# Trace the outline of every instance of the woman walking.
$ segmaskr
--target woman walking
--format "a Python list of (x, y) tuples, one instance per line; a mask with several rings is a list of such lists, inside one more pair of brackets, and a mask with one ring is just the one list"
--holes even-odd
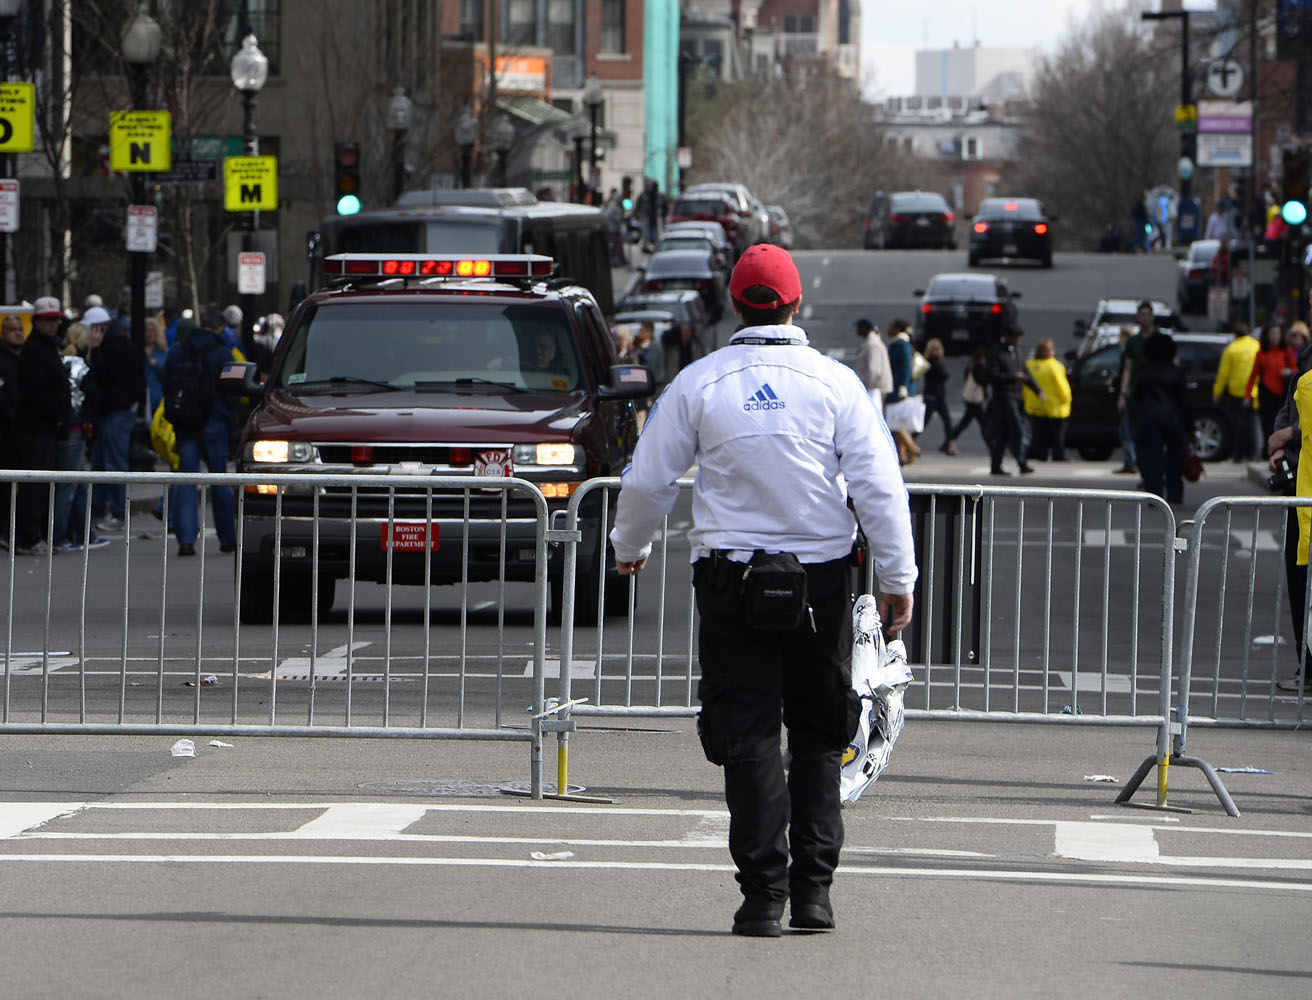
[(977, 421), (983, 438), (988, 443), (988, 427), (986, 414), (987, 388), (989, 383), (988, 366), (988, 349), (981, 346), (975, 352), (968, 365), (961, 393), (965, 411), (959, 422), (951, 429), (942, 450), (949, 455), (959, 454), (955, 441), (966, 429), (972, 421)]
[(1025, 364), (1043, 393), (1042, 399), (1026, 386), (1023, 390), (1024, 408), (1033, 425), (1033, 433), (1027, 459), (1066, 461), (1064, 444), (1067, 420), (1071, 411), (1072, 394), (1065, 366), (1055, 356), (1055, 342), (1049, 338), (1039, 342), (1032, 358)]
[(1263, 454), (1265, 455), (1265, 443), (1273, 433), (1276, 416), (1284, 403), (1287, 381), (1297, 368), (1297, 356), (1287, 344), (1284, 333), (1279, 323), (1270, 323), (1263, 330), (1260, 348), (1254, 359), (1253, 367), (1246, 390), (1246, 398), (1250, 398), (1255, 383), (1258, 391), (1259, 414), (1262, 427)]
[(950, 378), (950, 374), (945, 363), (945, 352), (941, 339), (931, 338), (925, 345), (924, 356), (929, 366), (923, 377), (923, 388), (922, 393), (925, 403), (925, 427), (927, 431), (931, 416), (937, 413), (943, 423), (944, 441), (939, 450), (950, 454), (949, 448), (953, 424), (946, 396), (946, 384)]

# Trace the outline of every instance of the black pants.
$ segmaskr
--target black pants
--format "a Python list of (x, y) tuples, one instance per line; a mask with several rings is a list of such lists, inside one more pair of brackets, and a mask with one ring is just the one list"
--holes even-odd
[(1028, 459), (1047, 461), (1050, 454), (1053, 461), (1065, 461), (1065, 442), (1066, 422), (1065, 418), (1032, 417), (1033, 437), (1028, 450)]
[(998, 390), (992, 400), (990, 414), (991, 433), (990, 454), (992, 469), (1001, 469), (1004, 452), (1010, 450), (1022, 468), (1026, 467), (1025, 450), (1025, 426), (1019, 399)]
[[(29, 548), (46, 537), (51, 486), (47, 483), (25, 482), (18, 486), (14, 548)], [(57, 466), (57, 437), (23, 431), (16, 438), (20, 468), (31, 470), (54, 470)]]
[[(808, 616), (796, 630), (755, 630), (744, 621), (737, 591), (743, 564), (709, 558), (696, 562), (693, 576), (700, 618), (699, 647), (700, 669), (698, 730), (708, 761), (724, 767), (726, 802), (731, 816), (729, 844), (744, 897), (780, 902), (788, 893), (801, 894), (830, 886), (843, 841), (839, 783), (841, 754), (856, 728), (861, 703), (851, 688), (851, 570), (845, 559), (805, 566), (815, 629)], [(780, 717), (787, 728), (791, 761), (786, 779), (780, 749)]]

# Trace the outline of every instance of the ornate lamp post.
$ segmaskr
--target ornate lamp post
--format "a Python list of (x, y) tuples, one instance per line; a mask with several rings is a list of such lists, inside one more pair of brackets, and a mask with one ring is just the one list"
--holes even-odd
[(586, 83), (583, 100), (589, 114), (590, 130), (589, 174), (588, 187), (599, 187), (598, 172), (598, 151), (597, 142), (599, 113), (604, 101), (604, 90), (599, 80), (594, 76), (589, 76)]
[[(259, 156), (259, 144), (254, 117), (257, 96), (265, 84), (268, 74), (268, 60), (260, 49), (255, 34), (246, 34), (230, 65), (232, 83), (241, 94), (243, 114), (243, 153), (248, 156)], [(247, 348), (253, 338), (254, 308), (254, 295), (246, 294), (241, 297), (242, 319), (241, 336), (243, 347)], [(253, 235), (258, 226), (257, 212), (248, 213), (244, 224), (243, 251), (253, 250)]]
[(461, 188), (471, 188), (471, 173), (472, 151), (479, 138), (480, 126), (467, 105), (462, 111), (455, 124), (454, 131), (455, 141), (460, 153)]
[(515, 142), (516, 134), (514, 127), (505, 114), (501, 114), (492, 130), (492, 140), (498, 163), (499, 178), (501, 186), (508, 186), (508, 155)]
[(580, 117), (576, 116), (570, 122), (568, 128), (568, 135), (574, 146), (574, 158), (576, 191), (575, 200), (583, 201), (585, 186), (583, 168), (583, 144), (589, 133), (588, 123)]
[[(131, 101), (134, 110), (141, 110), (147, 102), (148, 73), (159, 56), (162, 40), (162, 30), (148, 12), (147, 4), (139, 4), (133, 19), (124, 31), (121, 44), (123, 58), (130, 70)], [(132, 251), (130, 255), (130, 336), (135, 349), (144, 355), (146, 252)], [(132, 203), (138, 205), (146, 204), (146, 183), (142, 172), (132, 172)]]
[(412, 103), (401, 86), (396, 86), (388, 102), (387, 109), (387, 125), (393, 134), (394, 202), (398, 200), (404, 188), (407, 175), (405, 151), (405, 138), (412, 123), (413, 111)]

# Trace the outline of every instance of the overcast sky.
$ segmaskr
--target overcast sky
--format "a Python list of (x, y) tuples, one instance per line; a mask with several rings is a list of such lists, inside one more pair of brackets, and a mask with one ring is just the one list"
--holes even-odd
[(869, 96), (890, 96), (908, 94), (914, 90), (914, 52), (920, 48), (950, 48), (955, 42), (967, 47), (977, 39), (984, 46), (1052, 48), (1073, 21), (1077, 23), (1094, 7), (1098, 0), (916, 0), (862, 0), (862, 24), (863, 88)]

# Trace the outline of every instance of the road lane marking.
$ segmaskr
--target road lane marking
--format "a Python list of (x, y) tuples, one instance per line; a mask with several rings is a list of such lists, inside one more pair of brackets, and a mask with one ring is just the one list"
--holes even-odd
[[(571, 660), (571, 679), (595, 679), (596, 673), (596, 660)], [(558, 657), (547, 657), (544, 662), (544, 678), (549, 679), (560, 679), (560, 661)], [(522, 676), (526, 678), (532, 678), (534, 664), (533, 659), (526, 660)], [(655, 658), (649, 654), (648, 658)]]
[(426, 808), (421, 804), (393, 804), (389, 803), (363, 804), (354, 803), (330, 806), (319, 816), (285, 835), (294, 839), (388, 839), (401, 833), (426, 815)]
[[(537, 861), (529, 859), (339, 856), (214, 855), (12, 854), (0, 856), (0, 863), (17, 862), (60, 864), (79, 864), (314, 865), (400, 866), (440, 868), (533, 868), (584, 871), (589, 870), (608, 870), (733, 873), (737, 870), (733, 864), (636, 861)], [(1164, 887), (1312, 892), (1312, 882), (1281, 882), (1212, 877), (1042, 871), (1030, 869), (956, 869), (840, 866), (835, 873), (840, 876), (891, 878), (928, 878), (1096, 885), (1116, 885), (1144, 888)]]
[(1055, 853), (1061, 857), (1088, 861), (1126, 863), (1156, 863), (1161, 856), (1153, 828), (1147, 826), (1113, 825), (1088, 822), (1073, 822), (1059, 821), (1055, 824)]
[(78, 802), (54, 803), (50, 802), (19, 802), (0, 805), (0, 839), (8, 839), (18, 837), (26, 831), (39, 827), (56, 818), (71, 815), (85, 808), (86, 803)]

